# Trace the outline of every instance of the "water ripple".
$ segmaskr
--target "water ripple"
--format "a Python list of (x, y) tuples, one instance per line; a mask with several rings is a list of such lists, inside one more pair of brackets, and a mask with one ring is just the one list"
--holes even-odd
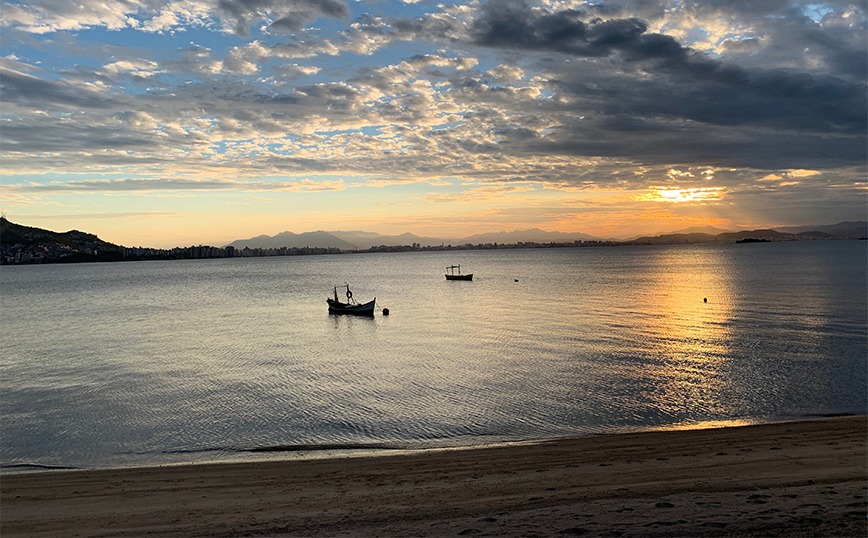
[[(720, 421), (866, 411), (866, 241), (772, 244), (749, 251), (733, 245), (635, 249), (566, 249), (229, 260), (3, 268), (2, 290), (4, 359), (0, 365), (4, 435), (0, 439), (5, 469), (172, 462), (221, 457), (226, 454), (261, 455), (466, 445), (509, 439), (538, 438)], [(374, 297), (393, 312), (390, 317), (358, 318), (327, 315), (324, 302), (332, 284), (350, 281), (358, 298)], [(472, 282), (446, 282), (437, 268), (459, 262), (479, 276)]]

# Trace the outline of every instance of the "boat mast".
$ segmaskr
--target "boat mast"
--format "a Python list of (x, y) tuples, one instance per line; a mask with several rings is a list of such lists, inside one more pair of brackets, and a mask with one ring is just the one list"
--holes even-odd
[[(348, 284), (346, 284), (339, 287), (346, 288), (346, 296), (347, 304), (354, 304), (352, 297), (352, 292), (351, 292)], [(334, 298), (335, 302), (343, 302), (339, 298), (337, 292), (337, 287), (335, 284), (334, 289)]]

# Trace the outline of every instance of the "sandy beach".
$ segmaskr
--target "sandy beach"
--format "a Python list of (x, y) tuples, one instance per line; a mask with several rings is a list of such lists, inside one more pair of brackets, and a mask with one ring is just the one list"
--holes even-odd
[(857, 416), (714, 429), (611, 435), (499, 447), (381, 456), (299, 461), (196, 465), (130, 469), (46, 472), (3, 476), (0, 486), (0, 531), (3, 537), (262, 536), (277, 537), (368, 536), (401, 537), (424, 536), (770, 536), (865, 537), (868, 531), (868, 418)]

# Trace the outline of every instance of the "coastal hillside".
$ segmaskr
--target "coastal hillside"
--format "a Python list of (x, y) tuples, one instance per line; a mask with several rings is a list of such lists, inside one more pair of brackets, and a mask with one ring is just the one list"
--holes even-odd
[(75, 230), (61, 233), (14, 224), (4, 217), (0, 219), (0, 261), (4, 264), (31, 263), (83, 262), (88, 261), (115, 261), (123, 258), (124, 247), (101, 240), (95, 235)]

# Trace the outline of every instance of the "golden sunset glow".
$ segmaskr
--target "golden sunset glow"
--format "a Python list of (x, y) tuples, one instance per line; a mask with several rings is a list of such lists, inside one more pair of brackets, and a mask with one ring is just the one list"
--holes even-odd
[(724, 188), (720, 187), (696, 188), (676, 188), (654, 187), (652, 191), (638, 196), (635, 200), (642, 201), (651, 201), (676, 203), (717, 201), (723, 199)]

